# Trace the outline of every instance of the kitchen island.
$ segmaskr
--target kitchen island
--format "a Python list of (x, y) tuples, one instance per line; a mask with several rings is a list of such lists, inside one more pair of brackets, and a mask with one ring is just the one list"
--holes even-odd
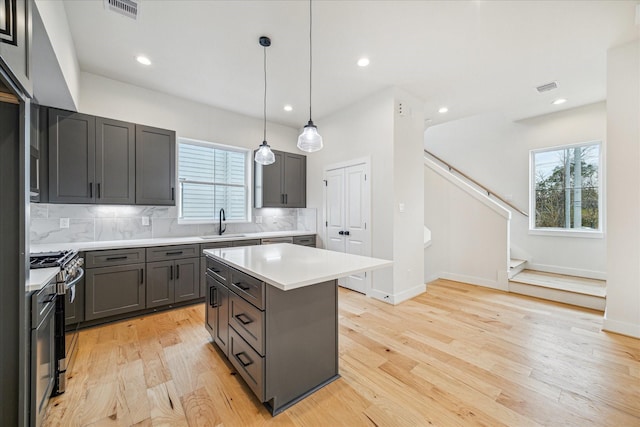
[(285, 243), (263, 246), (253, 246), (203, 250), (206, 257), (207, 302), (206, 325), (215, 343), (225, 355), (260, 401), (275, 415), (339, 377), (338, 366), (338, 300), (337, 279), (349, 275), (393, 266), (390, 261), (295, 245)]

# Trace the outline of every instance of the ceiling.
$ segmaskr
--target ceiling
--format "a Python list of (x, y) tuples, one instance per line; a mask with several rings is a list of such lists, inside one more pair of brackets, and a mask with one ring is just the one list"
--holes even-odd
[[(635, 24), (637, 1), (381, 1), (317, 0), (313, 2), (313, 119), (320, 128), (322, 118), (382, 89), (397, 86), (424, 101), (427, 126), (467, 116), (491, 112), (502, 112), (517, 120), (606, 99), (606, 53), (609, 48), (640, 37), (640, 26)], [(140, 0), (138, 21), (104, 9), (103, 1), (65, 1), (65, 7), (81, 70), (254, 117), (262, 117), (263, 77), (263, 49), (258, 43), (259, 36), (268, 35), (273, 41), (268, 50), (268, 120), (299, 128), (308, 121), (309, 85), (308, 66), (309, 1), (303, 0), (224, 1)], [(534, 87), (557, 80), (559, 89), (540, 95)], [(133, 59), (141, 53), (151, 58), (152, 66), (144, 67)], [(371, 64), (363, 69), (355, 64), (361, 55), (370, 58)], [(550, 103), (559, 96), (569, 101), (558, 107)], [(441, 105), (450, 108), (446, 115), (436, 112)], [(284, 112), (283, 105), (292, 104), (294, 111)]]

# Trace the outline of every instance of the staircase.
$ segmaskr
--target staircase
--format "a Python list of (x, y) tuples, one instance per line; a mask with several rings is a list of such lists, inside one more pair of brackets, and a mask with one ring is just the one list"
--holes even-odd
[(516, 293), (597, 310), (604, 311), (606, 300), (606, 281), (544, 272), (525, 269), (526, 261), (512, 259), (510, 263), (509, 280), (509, 291)]

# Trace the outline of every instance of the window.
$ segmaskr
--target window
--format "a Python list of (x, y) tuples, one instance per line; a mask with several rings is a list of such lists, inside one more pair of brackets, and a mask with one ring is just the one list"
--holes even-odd
[(219, 212), (222, 207), (225, 211), (226, 221), (249, 222), (249, 187), (248, 166), (249, 150), (205, 142), (183, 139), (178, 140), (178, 178), (180, 187), (180, 219), (197, 222), (210, 222), (219, 220)]
[(531, 152), (532, 189), (531, 196), (532, 212), (530, 228), (534, 230), (561, 231), (574, 233), (578, 231), (587, 233), (602, 232), (602, 203), (601, 144), (596, 142), (535, 151)]

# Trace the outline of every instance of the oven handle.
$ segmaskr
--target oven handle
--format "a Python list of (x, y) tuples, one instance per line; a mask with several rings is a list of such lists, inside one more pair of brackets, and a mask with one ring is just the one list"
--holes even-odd
[(65, 283), (65, 289), (68, 290), (70, 289), (71, 294), (70, 298), (69, 303), (73, 303), (75, 299), (75, 286), (84, 276), (85, 272), (83, 268), (79, 267), (78, 269), (79, 273), (71, 282), (67, 283)]

